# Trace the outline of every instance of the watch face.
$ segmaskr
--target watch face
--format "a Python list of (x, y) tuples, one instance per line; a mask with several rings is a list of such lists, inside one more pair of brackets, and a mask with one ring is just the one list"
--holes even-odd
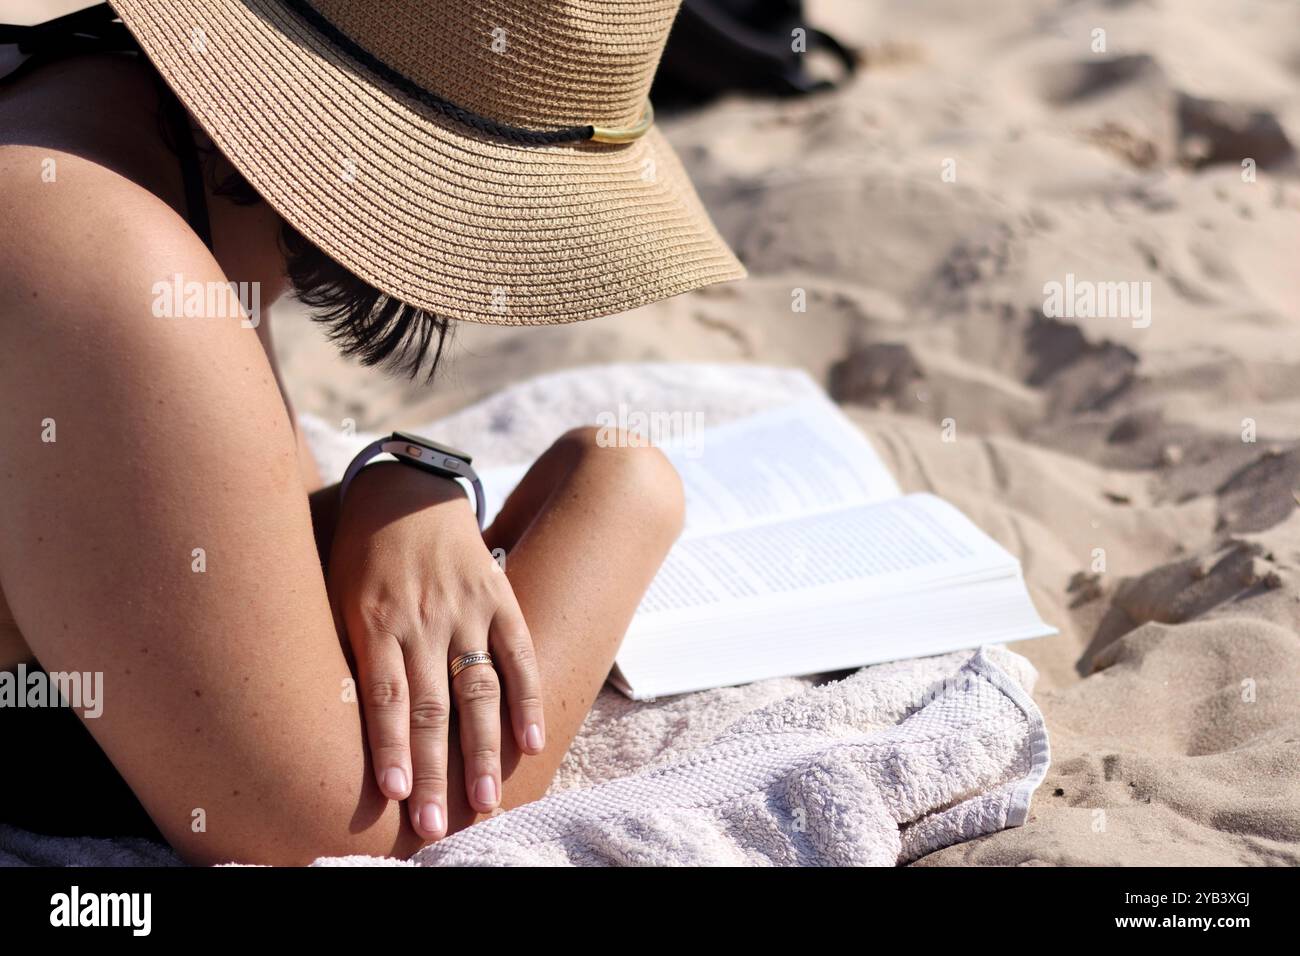
[[(441, 444), (430, 439), (410, 433), (394, 431), (392, 436), (394, 440), (404, 442), (417, 447), (410, 452), (411, 457), (424, 461), (437, 466), (445, 466), (443, 459), (448, 457), (458, 459), (468, 464), (472, 463), (471, 456), (450, 446)], [(420, 449), (428, 450), (423, 454), (416, 453)], [(431, 451), (437, 454), (431, 455), (427, 452)]]

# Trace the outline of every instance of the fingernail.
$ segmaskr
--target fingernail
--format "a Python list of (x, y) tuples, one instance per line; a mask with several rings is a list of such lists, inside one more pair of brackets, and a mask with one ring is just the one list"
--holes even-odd
[(494, 806), (497, 801), (497, 790), (494, 778), (490, 775), (484, 775), (479, 778), (475, 786), (475, 798), (480, 805), (487, 806)]
[(533, 723), (528, 725), (525, 736), (525, 741), (527, 746), (530, 750), (539, 751), (544, 748), (544, 739), (540, 725)]
[(390, 768), (384, 773), (382, 787), (386, 794), (400, 798), (405, 797), (407, 790), (407, 778), (405, 772), (399, 768)]
[(431, 802), (424, 805), (419, 812), (419, 827), (425, 833), (437, 836), (442, 834), (444, 827), (443, 812), (438, 804)]

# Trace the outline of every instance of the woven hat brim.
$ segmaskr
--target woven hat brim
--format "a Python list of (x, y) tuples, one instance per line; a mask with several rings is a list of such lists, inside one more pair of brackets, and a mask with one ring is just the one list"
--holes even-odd
[(226, 157), (283, 218), (331, 257), (368, 283), (399, 300), (457, 320), (506, 325), (556, 324), (612, 314), (712, 284), (744, 277), (745, 271), (719, 236), (674, 152), (656, 128), (634, 143), (619, 145), (518, 146), (477, 134), (407, 97), (350, 60), (282, 4), (266, 0), (113, 0), (114, 7), (159, 72)]

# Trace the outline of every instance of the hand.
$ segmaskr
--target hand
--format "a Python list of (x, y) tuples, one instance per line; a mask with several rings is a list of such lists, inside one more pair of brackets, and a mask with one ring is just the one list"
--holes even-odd
[[(407, 801), (414, 829), (426, 839), (440, 839), (447, 831), (448, 736), (453, 694), (464, 762), (466, 795), (476, 812), (495, 810), (501, 800), (501, 679), (504, 683), (514, 739), (524, 754), (540, 754), (545, 744), (541, 686), (531, 638), (505, 574), (485, 546), (463, 489), (457, 483), (390, 461), (366, 467), (351, 484), (341, 507), (331, 549), (327, 581), (332, 606), (346, 631), (356, 662), (369, 746), (380, 790), (391, 799)], [(449, 664), (462, 654), (490, 649), (497, 669), (479, 664), (460, 671), (449, 690)]]

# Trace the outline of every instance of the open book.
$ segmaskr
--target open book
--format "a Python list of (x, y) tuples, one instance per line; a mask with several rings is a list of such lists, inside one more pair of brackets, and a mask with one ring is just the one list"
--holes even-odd
[[(903, 495), (865, 436), (827, 399), (811, 399), (704, 431), (696, 444), (665, 447), (683, 479), (687, 504), (686, 527), (641, 602), (618, 655), (611, 681), (634, 700), (777, 677), (824, 672), (1057, 633), (1040, 619), (1026, 590), (1018, 561), (955, 508), (930, 494)], [(497, 509), (523, 470), (511, 467), (483, 472), (490, 511)]]

